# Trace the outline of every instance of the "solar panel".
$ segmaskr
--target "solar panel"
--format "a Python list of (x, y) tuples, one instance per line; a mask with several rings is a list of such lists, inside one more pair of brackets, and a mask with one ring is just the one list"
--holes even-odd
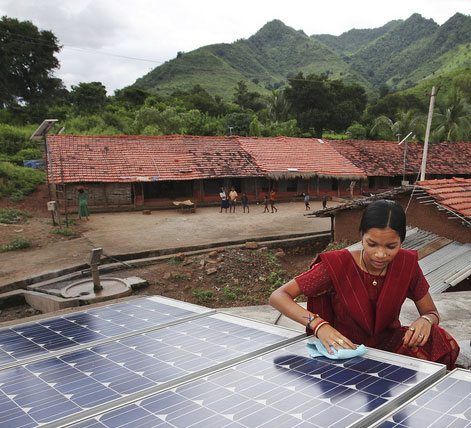
[[(94, 408), (128, 400), (132, 396), (154, 392), (241, 361), (257, 354), (297, 339), (303, 336), (298, 332), (254, 322), (223, 314), (216, 314), (201, 318), (191, 319), (181, 323), (139, 333), (74, 351), (41, 360), (0, 370), (0, 417), (0, 426), (35, 426), (48, 423), (57, 424), (51, 426), (63, 426), (63, 418), (89, 411)], [(114, 308), (109, 307), (99, 313), (107, 320), (115, 313)]]
[(69, 348), (89, 345), (94, 342), (105, 341), (118, 337), (176, 322), (189, 318), (208, 314), (215, 311), (207, 308), (156, 296), (130, 300), (121, 303), (105, 306), (57, 317), (49, 318), (0, 330), (0, 368), (14, 364), (21, 360), (36, 358)]
[(395, 428), (418, 427), (422, 428), (443, 427), (449, 427), (458, 428), (471, 427), (471, 371), (460, 369), (456, 369), (435, 383), (420, 395), (412, 399), (399, 409), (384, 418), (380, 423), (374, 426), (381, 428)]
[(107, 427), (135, 427), (139, 426), (197, 428), (225, 427), (304, 428), (334, 427), (339, 428), (368, 426), (400, 403), (404, 402), (418, 390), (425, 387), (445, 373), (446, 369), (441, 365), (370, 349), (366, 356), (348, 360), (312, 359), (307, 354), (304, 340), (219, 371), (214, 371), (203, 377), (135, 401), (71, 425), (75, 428)]

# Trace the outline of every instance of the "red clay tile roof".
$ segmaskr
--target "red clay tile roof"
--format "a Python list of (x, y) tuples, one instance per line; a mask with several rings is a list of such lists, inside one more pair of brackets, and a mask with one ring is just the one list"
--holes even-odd
[[(384, 141), (343, 140), (345, 141), (329, 141), (329, 144), (359, 168), (363, 170), (370, 176), (398, 176), (403, 174), (405, 142), (398, 146), (397, 142)], [(450, 175), (471, 174), (471, 142), (458, 142), (456, 143), (430, 143), (427, 156), (426, 174), (446, 174)], [(406, 174), (417, 174), (420, 170), (423, 152), (423, 143), (415, 142), (408, 142), (406, 157)]]
[(55, 182), (124, 182), (170, 180), (183, 180), (228, 177), (256, 177), (265, 175), (248, 153), (243, 150), (237, 140), (230, 137), (158, 136), (90, 136), (59, 135), (47, 137), (52, 161)]
[(442, 206), (451, 210), (452, 211), (465, 217), (471, 217), (471, 179), (453, 177), (452, 179), (430, 180), (419, 181), (418, 185), (434, 199), (438, 203)]
[(321, 140), (309, 138), (292, 138), (284, 137), (270, 138), (238, 137), (242, 146), (270, 176), (275, 177), (302, 175), (317, 175), (327, 177), (361, 178), (366, 176), (365, 172), (360, 168), (356, 166), (326, 143)]
[[(170, 180), (185, 180), (227, 177), (255, 177), (268, 176), (276, 178), (302, 176), (315, 176), (354, 179), (369, 176), (398, 176), (403, 174), (403, 159), (405, 143), (398, 147), (397, 142), (348, 140), (344, 141), (324, 141), (316, 139), (281, 137), (273, 138), (178, 136), (98, 136), (50, 135), (48, 139), (55, 182), (124, 182)], [(452, 175), (471, 174), (471, 143), (456, 143), (440, 144), (434, 143), (429, 145), (426, 173), (431, 174), (447, 174)], [(421, 163), (423, 148), (421, 143), (410, 142), (407, 149), (406, 174), (418, 173)]]

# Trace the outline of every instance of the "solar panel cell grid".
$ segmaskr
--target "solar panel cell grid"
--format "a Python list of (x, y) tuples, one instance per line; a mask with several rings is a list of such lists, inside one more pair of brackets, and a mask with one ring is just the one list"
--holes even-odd
[(395, 428), (418, 427), (422, 428), (449, 427), (458, 428), (471, 427), (471, 372), (457, 369), (446, 377), (440, 380), (424, 393), (412, 400), (400, 409), (395, 412), (384, 421), (377, 425), (378, 428)]
[(125, 334), (132, 334), (137, 331), (184, 319), (200, 313), (211, 312), (206, 308), (200, 308), (191, 304), (172, 306), (173, 301), (151, 297), (128, 301), (123, 303), (98, 308), (17, 326), (0, 330), (0, 364), (7, 364), (45, 354), (114, 337)]
[[(197, 427), (201, 426), (234, 427), (281, 427), (300, 428), (361, 426), (372, 413), (392, 402), (395, 398), (443, 370), (443, 366), (424, 367), (423, 371), (411, 367), (409, 359), (384, 361), (384, 353), (370, 352), (372, 358), (359, 358), (343, 361), (335, 361), (323, 358), (315, 359), (308, 358), (304, 341), (215, 373), (94, 418), (73, 427), (93, 427), (99, 422), (104, 427), (114, 427), (113, 422), (118, 415), (130, 413), (153, 415), (157, 420), (156, 424), (165, 423), (164, 427)], [(375, 393), (371, 392), (371, 387), (376, 384)]]
[[(4, 407), (0, 407), (0, 414), (10, 406), (16, 405), (37, 424), (53, 421), (159, 385), (236, 358), (241, 357), (255, 349), (261, 350), (268, 345), (273, 345), (289, 337), (297, 337), (298, 333), (281, 331), (279, 335), (271, 333), (270, 328), (262, 326), (267, 332), (263, 340), (253, 342), (251, 338), (260, 336), (255, 326), (230, 323), (232, 317), (213, 315), (200, 324), (198, 319), (98, 345), (16, 367), (0, 370), (0, 392), (6, 397)], [(7, 417), (6, 426), (12, 421)], [(219, 337), (223, 344), (218, 344)]]

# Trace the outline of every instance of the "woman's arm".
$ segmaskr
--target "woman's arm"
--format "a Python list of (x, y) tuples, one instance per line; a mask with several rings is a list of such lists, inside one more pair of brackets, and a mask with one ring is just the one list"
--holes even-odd
[[(303, 293), (294, 278), (288, 282), (273, 292), (269, 299), (269, 303), (283, 314), (293, 320), (305, 326), (316, 316), (296, 303), (294, 299)], [(328, 352), (332, 354), (330, 346), (333, 346), (337, 349), (343, 348), (348, 349), (355, 349), (356, 347), (350, 340), (328, 324), (324, 324), (318, 329), (317, 336)], [(311, 323), (311, 328), (320, 322), (324, 320), (317, 316)]]
[[(423, 298), (415, 302), (416, 307), (420, 315), (410, 326), (409, 329), (404, 336), (403, 341), (404, 345), (412, 347), (422, 346), (426, 344), (430, 336), (432, 325), (437, 325), (439, 321), (438, 316), (438, 312), (436, 307), (429, 292), (428, 291)], [(423, 318), (422, 315), (424, 315), (428, 318)]]
[(294, 301), (295, 298), (302, 294), (302, 292), (296, 281), (293, 279), (273, 292), (269, 299), (269, 303), (283, 314), (293, 320), (306, 326), (308, 322), (314, 315), (299, 305)]

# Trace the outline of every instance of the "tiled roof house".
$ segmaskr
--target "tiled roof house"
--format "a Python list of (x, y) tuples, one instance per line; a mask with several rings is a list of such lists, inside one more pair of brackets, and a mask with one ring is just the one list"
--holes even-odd
[[(367, 187), (372, 188), (389, 188), (395, 185), (400, 185), (403, 177), (411, 183), (416, 183), (421, 166), (423, 153), (423, 142), (404, 142), (400, 145), (396, 142), (384, 141), (345, 140), (343, 141), (329, 141), (329, 144), (356, 166), (366, 172), (370, 181)], [(471, 175), (471, 142), (455, 142), (453, 143), (430, 143), (428, 147), (426, 169), (427, 175), (436, 177), (467, 176)]]
[[(366, 174), (326, 143), (316, 139), (286, 138), (258, 138), (179, 136), (90, 136), (58, 135), (48, 137), (52, 175), (49, 171), (49, 180), (67, 187), (64, 193), (69, 204), (75, 204), (75, 188), (77, 184), (86, 185), (89, 195), (89, 205), (107, 207), (128, 205), (140, 206), (158, 203), (169, 204), (169, 200), (180, 199), (191, 199), (197, 201), (218, 201), (220, 188), (234, 186), (240, 191), (246, 192), (250, 198), (260, 198), (272, 188), (276, 188), (279, 197), (292, 196), (306, 192), (317, 195), (322, 190), (331, 190), (331, 178), (343, 182), (346, 189), (352, 179), (366, 178)], [(334, 192), (341, 193), (338, 187)]]
[(158, 136), (77, 136), (59, 135), (50, 139), (49, 148), (52, 154), (53, 172), (57, 181), (66, 183), (87, 182), (141, 182), (190, 180), (225, 177), (261, 177), (265, 175), (248, 153), (241, 148), (236, 139), (228, 137)]
[(350, 180), (358, 180), (366, 178), (365, 171), (356, 166), (348, 159), (322, 140), (311, 138), (289, 138), (285, 137), (271, 138), (252, 138), (238, 137), (239, 141), (243, 148), (248, 152), (267, 173), (269, 177), (277, 179), (303, 176), (303, 177), (342, 178)]
[(313, 212), (307, 215), (323, 217), (328, 216), (334, 217), (333, 239), (338, 241), (343, 240), (355, 241), (358, 237), (358, 231), (350, 225), (359, 224), (363, 209), (370, 203), (377, 199), (393, 199), (398, 201), (406, 211), (407, 217), (407, 224), (435, 234), (457, 242), (466, 243), (471, 243), (471, 179), (454, 177), (450, 179), (441, 179), (420, 181), (415, 184), (390, 190), (370, 197), (351, 201), (319, 211)]
[[(175, 199), (191, 199), (197, 202), (218, 201), (220, 188), (233, 186), (240, 192), (246, 192), (250, 199), (261, 199), (265, 193), (274, 188), (280, 198), (291, 197), (305, 193), (315, 196), (326, 194), (333, 196), (350, 195), (350, 184), (355, 183), (355, 194), (386, 189), (401, 184), (405, 144), (398, 146), (396, 142), (376, 141), (327, 141), (310, 138), (279, 137), (275, 138), (180, 136), (103, 136), (49, 135), (48, 140), (51, 168), (48, 179), (64, 187), (65, 202), (76, 205), (75, 189), (78, 184), (86, 186), (89, 194), (89, 206), (102, 208), (168, 205)], [(430, 144), (426, 173), (443, 177), (449, 175), (471, 175), (471, 168), (467, 160), (471, 155), (471, 143), (451, 143), (447, 145)], [(408, 143), (406, 162), (409, 180), (414, 182), (421, 163), (422, 147), (420, 143)]]

